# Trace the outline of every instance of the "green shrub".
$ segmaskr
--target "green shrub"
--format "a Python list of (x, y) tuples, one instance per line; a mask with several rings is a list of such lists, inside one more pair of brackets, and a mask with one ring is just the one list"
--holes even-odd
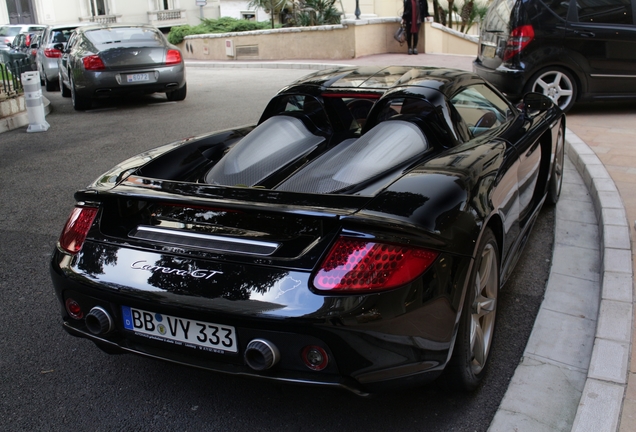
[(272, 28), (269, 22), (259, 22), (246, 20), (242, 20), (228, 17), (223, 17), (218, 19), (203, 19), (200, 25), (194, 26), (187, 25), (172, 27), (168, 36), (168, 41), (173, 44), (178, 44), (182, 42), (185, 36), (191, 35), (202, 34), (227, 33), (232, 32), (241, 32), (266, 29)]

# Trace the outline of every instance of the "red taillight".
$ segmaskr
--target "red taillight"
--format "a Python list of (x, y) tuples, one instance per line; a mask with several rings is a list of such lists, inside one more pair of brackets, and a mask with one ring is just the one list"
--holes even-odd
[(44, 51), (44, 53), (45, 57), (50, 58), (60, 58), (62, 54), (63, 53), (59, 50), (52, 48), (46, 48)]
[(25, 40), (26, 46), (28, 47), (30, 46), (31, 36), (30, 34), (27, 34)]
[(87, 56), (82, 59), (85, 70), (100, 70), (105, 69), (105, 66), (101, 58), (97, 55), (90, 55), (88, 56)]
[(171, 49), (167, 51), (166, 58), (166, 65), (178, 64), (181, 63), (182, 59), (180, 51), (172, 49)]
[(524, 49), (534, 38), (534, 28), (530, 25), (523, 25), (512, 30), (507, 41), (506, 47), (504, 52), (503, 59), (505, 61), (509, 60)]
[(59, 240), (60, 247), (71, 254), (75, 254), (80, 251), (90, 228), (96, 216), (98, 209), (93, 207), (77, 207), (74, 208), (65, 225)]
[(376, 291), (394, 288), (412, 281), (424, 272), (437, 258), (439, 253), (423, 249), (398, 245), (371, 242), (365, 240), (341, 237), (337, 241), (323, 262), (313, 281), (314, 287), (319, 290), (345, 292)]

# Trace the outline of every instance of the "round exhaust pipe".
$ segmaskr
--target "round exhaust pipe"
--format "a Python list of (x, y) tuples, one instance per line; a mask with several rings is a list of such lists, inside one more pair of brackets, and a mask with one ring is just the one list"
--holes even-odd
[(280, 359), (280, 354), (278, 348), (272, 343), (263, 339), (255, 339), (250, 341), (245, 351), (244, 358), (248, 366), (253, 369), (259, 371), (267, 370), (277, 364)]
[(86, 326), (91, 333), (95, 335), (104, 335), (113, 330), (114, 326), (113, 320), (106, 310), (99, 306), (97, 306), (92, 308), (85, 318), (85, 322)]

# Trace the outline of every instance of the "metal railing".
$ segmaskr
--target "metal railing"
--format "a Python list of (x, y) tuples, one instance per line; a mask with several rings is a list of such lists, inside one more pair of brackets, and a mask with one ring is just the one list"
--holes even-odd
[(181, 19), (181, 10), (163, 10), (161, 11), (157, 11), (157, 19), (160, 21), (179, 19)]
[(16, 60), (0, 63), (0, 88), (1, 92), (10, 97), (22, 93), (23, 89), (21, 81), (21, 74), (32, 70), (32, 64), (28, 58)]

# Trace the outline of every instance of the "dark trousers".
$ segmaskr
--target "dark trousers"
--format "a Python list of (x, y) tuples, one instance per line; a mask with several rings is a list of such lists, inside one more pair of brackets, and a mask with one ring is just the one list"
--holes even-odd
[(406, 26), (406, 40), (408, 49), (413, 48), (417, 48), (419, 37), (419, 33), (420, 25), (417, 26), (418, 31), (414, 33), (411, 33), (411, 27), (408, 23)]

